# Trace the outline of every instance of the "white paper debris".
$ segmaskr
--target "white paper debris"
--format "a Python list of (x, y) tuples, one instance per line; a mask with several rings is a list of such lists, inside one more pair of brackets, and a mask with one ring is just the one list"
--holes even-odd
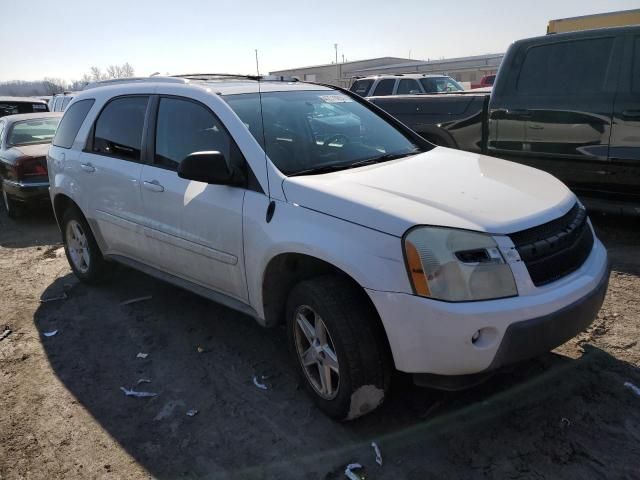
[(1, 334), (0, 335), (0, 341), (3, 340), (11, 334), (12, 332), (9, 328), (5, 329), (3, 333)]
[(626, 382), (625, 381), (624, 386), (632, 391), (635, 395), (640, 396), (640, 388), (630, 382)]
[(145, 383), (151, 383), (151, 381), (150, 379), (142, 378), (136, 382), (136, 385), (139, 385)]
[(141, 352), (137, 354), (136, 358), (146, 359), (147, 358), (149, 354), (147, 353), (143, 353)]
[(120, 303), (121, 306), (124, 306), (139, 302), (150, 300), (154, 297), (150, 295), (146, 296), (138, 297), (131, 299), (127, 300)]
[(379, 448), (376, 442), (372, 442), (371, 445), (373, 448), (375, 452), (376, 459), (376, 463), (380, 466), (382, 466), (383, 465), (381, 453)]
[(40, 299), (41, 303), (45, 303), (62, 300), (66, 300), (68, 297), (66, 293), (62, 293), (61, 295), (53, 297), (45, 298)]
[(193, 417), (199, 413), (200, 412), (196, 409), (192, 409), (186, 412), (186, 416)]
[(349, 464), (346, 468), (344, 473), (349, 480), (362, 480), (360, 476), (354, 473), (352, 470), (355, 470), (363, 468), (361, 464), (355, 463), (353, 464)]
[(157, 393), (147, 392), (136, 391), (128, 389), (124, 387), (120, 387), (121, 391), (127, 396), (132, 396), (138, 398), (154, 397), (158, 395)]
[(43, 332), (43, 335), (46, 337), (51, 337), (55, 336), (58, 332), (58, 330), (54, 330), (47, 332)]
[[(269, 388), (265, 384), (259, 381), (257, 376), (254, 376), (253, 378), (253, 382), (256, 387), (263, 390), (267, 390)], [(262, 376), (262, 380), (263, 379), (266, 377)]]

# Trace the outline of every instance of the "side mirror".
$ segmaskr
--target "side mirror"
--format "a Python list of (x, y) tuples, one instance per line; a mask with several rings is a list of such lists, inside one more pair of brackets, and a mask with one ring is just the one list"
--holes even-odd
[(215, 184), (236, 186), (241, 184), (243, 180), (241, 172), (232, 170), (228, 165), (224, 155), (218, 151), (201, 151), (192, 153), (180, 162), (177, 172), (180, 178), (202, 182), (210, 184)]

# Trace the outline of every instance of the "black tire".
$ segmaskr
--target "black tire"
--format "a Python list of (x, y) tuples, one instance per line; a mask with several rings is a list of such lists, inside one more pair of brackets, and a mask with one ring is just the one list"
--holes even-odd
[[(61, 223), (62, 236), (67, 259), (75, 275), (83, 282), (89, 284), (97, 284), (107, 279), (110, 269), (110, 265), (105, 260), (102, 254), (89, 225), (84, 216), (77, 208), (71, 207), (64, 212)], [(70, 249), (68, 235), (68, 228), (71, 222), (77, 222), (81, 228), (82, 232), (86, 237), (87, 243), (88, 256), (89, 260), (85, 270), (75, 264)]]
[[(382, 329), (375, 317), (376, 313), (363, 291), (348, 279), (337, 275), (328, 275), (304, 281), (295, 286), (289, 296), (286, 309), (287, 323), (287, 334), (290, 351), (298, 371), (307, 390), (318, 407), (329, 416), (338, 420), (351, 420), (370, 412), (382, 404), (389, 388), (391, 373), (391, 364), (390, 357)], [(318, 392), (305, 372), (296, 341), (296, 315), (300, 312), (305, 311), (305, 307), (310, 307), (320, 316), (327, 330), (338, 360), (339, 372), (337, 392), (333, 398), (325, 398)], [(315, 372), (321, 369), (317, 366)]]
[(12, 219), (16, 219), (22, 217), (24, 213), (23, 206), (6, 194), (6, 193), (3, 189), (2, 193), (3, 199), (3, 204), (7, 213), (7, 216)]

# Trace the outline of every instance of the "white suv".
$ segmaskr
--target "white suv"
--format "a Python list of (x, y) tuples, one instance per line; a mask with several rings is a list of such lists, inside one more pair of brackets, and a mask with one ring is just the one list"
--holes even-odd
[(65, 112), (48, 155), (51, 198), (72, 269), (82, 281), (98, 282), (112, 261), (123, 263), (246, 313), (266, 327), (286, 323), (291, 354), (310, 394), (321, 409), (337, 419), (352, 419), (375, 409), (384, 399), (393, 369), (413, 374), (417, 384), (449, 388), (467, 387), (501, 366), (545, 353), (590, 325), (603, 301), (609, 276), (606, 250), (596, 237), (582, 206), (565, 186), (549, 174), (514, 163), (432, 145), (375, 106), (349, 91), (311, 84), (198, 76), (189, 78), (154, 78), (87, 90), (76, 96)]
[(444, 75), (422, 74), (390, 74), (388, 75), (377, 75), (359, 78), (351, 85), (349, 90), (363, 97), (398, 95), (427, 94), (453, 92), (459, 92), (464, 91), (464, 87), (452, 78)]

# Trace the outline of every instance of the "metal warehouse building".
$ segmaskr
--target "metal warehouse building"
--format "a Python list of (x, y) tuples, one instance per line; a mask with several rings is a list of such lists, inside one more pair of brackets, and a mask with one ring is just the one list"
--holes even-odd
[(446, 74), (461, 82), (475, 82), (485, 75), (496, 73), (505, 54), (488, 54), (484, 55), (447, 59), (433, 60), (415, 60), (393, 57), (382, 57), (373, 59), (295, 68), (269, 72), (273, 75), (283, 75), (296, 77), (301, 80), (338, 85), (345, 87), (350, 86), (354, 77), (382, 74), (401, 73), (415, 73)]

